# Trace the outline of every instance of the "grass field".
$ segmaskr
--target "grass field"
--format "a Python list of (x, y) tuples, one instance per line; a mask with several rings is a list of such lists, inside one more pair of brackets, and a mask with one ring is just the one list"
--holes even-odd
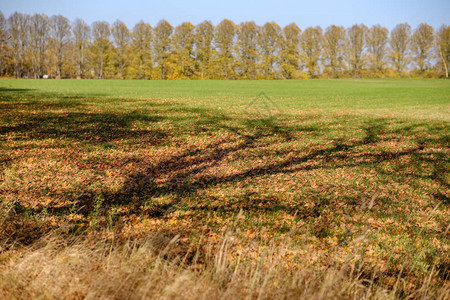
[(373, 299), (396, 298), (445, 299), (450, 296), (450, 182), (449, 167), (450, 81), (409, 79), (367, 80), (241, 81), (157, 81), (3, 80), (0, 85), (0, 298), (196, 298), (361, 298)]

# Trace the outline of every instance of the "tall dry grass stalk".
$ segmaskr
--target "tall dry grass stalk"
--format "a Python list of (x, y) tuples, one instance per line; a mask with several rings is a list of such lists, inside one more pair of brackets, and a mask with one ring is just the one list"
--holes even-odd
[(119, 243), (109, 240), (68, 239), (61, 236), (46, 236), (28, 247), (4, 252), (0, 257), (0, 299), (147, 299), (151, 298), (164, 299), (395, 299), (399, 298), (422, 299), (448, 299), (450, 295), (450, 283), (439, 287), (432, 283), (435, 270), (430, 270), (429, 277), (419, 288), (409, 294), (405, 293), (408, 283), (403, 280), (401, 272), (394, 286), (391, 290), (377, 283), (379, 275), (375, 269), (372, 273), (350, 262), (338, 268), (331, 265), (326, 269), (317, 268), (312, 264), (286, 265), (284, 254), (290, 245), (281, 243), (273, 243), (269, 245), (257, 245), (266, 249), (263, 254), (250, 260), (230, 255), (236, 243), (232, 233), (226, 233), (220, 246), (203, 245), (194, 249), (185, 247), (178, 237), (171, 238), (159, 234), (141, 242), (129, 241)]

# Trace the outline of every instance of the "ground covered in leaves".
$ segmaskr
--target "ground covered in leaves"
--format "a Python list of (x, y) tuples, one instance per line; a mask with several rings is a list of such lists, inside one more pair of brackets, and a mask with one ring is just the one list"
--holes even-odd
[[(126, 297), (137, 298), (143, 295), (169, 298), (176, 294), (180, 278), (196, 286), (186, 298), (195, 298), (200, 295), (229, 298), (238, 297), (356, 297), (377, 298), (390, 297), (437, 298), (450, 296), (449, 124), (450, 106), (450, 80), (339, 80), (295, 81), (186, 81), (164, 82), (132, 81), (74, 81), (0, 80), (0, 275), (0, 293), (10, 297), (33, 298), (42, 293), (50, 297), (82, 298), (87, 295), (122, 299), (124, 295), (111, 292), (90, 277), (81, 279), (68, 290), (53, 288), (58, 285), (49, 278), (62, 272), (73, 279), (71, 264), (58, 262), (59, 252), (70, 258), (74, 249), (83, 248), (78, 260), (89, 261), (82, 269), (117, 273), (111, 280), (131, 280), (123, 265), (133, 265), (133, 256), (142, 259), (137, 250), (124, 251), (125, 244), (153, 253), (145, 257), (166, 267), (132, 271), (141, 276), (170, 273), (160, 286), (145, 287), (160, 294), (145, 294), (139, 280), (131, 283)], [(57, 273), (30, 270), (23, 266), (28, 263), (64, 268)], [(343, 291), (331, 283), (327, 273), (350, 283)], [(110, 256), (116, 257), (116, 268), (108, 269)], [(42, 272), (48, 282), (42, 284)], [(99, 259), (90, 258), (89, 250)]]

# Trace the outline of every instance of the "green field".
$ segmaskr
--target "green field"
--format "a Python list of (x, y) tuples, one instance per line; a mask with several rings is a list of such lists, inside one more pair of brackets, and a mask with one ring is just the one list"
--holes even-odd
[[(42, 293), (45, 298), (81, 298), (87, 296), (114, 298), (169, 297), (276, 298), (397, 298), (444, 299), (450, 295), (450, 181), (449, 168), (450, 81), (413, 79), (266, 81), (168, 81), (2, 80), (0, 86), (0, 292), (7, 298), (34, 298)], [(122, 295), (115, 287), (119, 283), (127, 286)]]

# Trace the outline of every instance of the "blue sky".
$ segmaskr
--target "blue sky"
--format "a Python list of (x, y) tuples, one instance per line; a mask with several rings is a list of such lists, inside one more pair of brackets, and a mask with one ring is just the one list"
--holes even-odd
[(218, 24), (224, 18), (230, 19), (236, 23), (252, 20), (261, 25), (268, 21), (276, 21), (281, 27), (294, 22), (302, 28), (319, 25), (325, 28), (332, 24), (348, 27), (356, 23), (363, 23), (369, 26), (380, 24), (391, 29), (397, 24), (407, 22), (414, 28), (423, 21), (437, 28), (444, 24), (450, 24), (450, 0), (347, 0), (313, 0), (305, 1), (283, 0), (273, 1), (241, 0), (215, 1), (201, 0), (181, 1), (183, 0), (161, 1), (127, 0), (129, 1), (108, 0), (0, 0), (0, 9), (6, 17), (15, 11), (31, 14), (38, 13), (44, 13), (48, 15), (61, 14), (72, 20), (78, 17), (90, 24), (95, 21), (107, 21), (111, 23), (118, 19), (123, 20), (130, 28), (142, 19), (154, 26), (160, 19), (166, 19), (173, 25), (178, 25), (185, 21), (190, 21), (195, 25), (205, 20)]

